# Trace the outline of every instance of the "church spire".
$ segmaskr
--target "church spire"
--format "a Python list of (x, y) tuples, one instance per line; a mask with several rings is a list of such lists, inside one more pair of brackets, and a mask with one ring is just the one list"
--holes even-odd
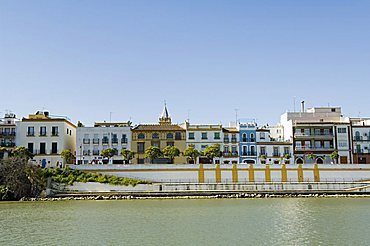
[(171, 124), (171, 118), (168, 112), (167, 106), (166, 104), (166, 100), (164, 103), (164, 107), (161, 115), (159, 119), (159, 123), (162, 124)]

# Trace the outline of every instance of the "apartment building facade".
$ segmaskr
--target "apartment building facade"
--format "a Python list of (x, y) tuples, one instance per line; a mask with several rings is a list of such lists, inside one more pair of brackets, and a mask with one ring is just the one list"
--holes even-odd
[[(131, 149), (131, 122), (96, 122), (93, 127), (78, 127), (77, 130), (76, 145), (77, 149), (76, 158), (77, 164), (124, 164), (124, 160), (121, 154), (121, 149)], [(111, 147), (115, 152), (114, 156), (110, 158), (105, 158), (100, 155), (102, 151)]]

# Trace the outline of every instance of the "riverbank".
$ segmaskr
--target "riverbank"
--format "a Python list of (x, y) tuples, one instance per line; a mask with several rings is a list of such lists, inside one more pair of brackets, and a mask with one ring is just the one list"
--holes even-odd
[(309, 193), (305, 192), (283, 193), (264, 192), (260, 193), (245, 193), (223, 192), (177, 192), (173, 193), (119, 193), (97, 193), (93, 194), (87, 193), (59, 194), (51, 197), (37, 198), (23, 198), (19, 201), (57, 201), (80, 200), (131, 200), (135, 199), (139, 200), (152, 199), (241, 199), (276, 198), (370, 198), (370, 194), (366, 193), (355, 193), (327, 192)]

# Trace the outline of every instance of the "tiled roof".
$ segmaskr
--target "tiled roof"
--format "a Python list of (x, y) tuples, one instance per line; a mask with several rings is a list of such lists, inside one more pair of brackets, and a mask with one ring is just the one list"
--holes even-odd
[(145, 125), (147, 124), (142, 124), (133, 128), (133, 131), (184, 131), (186, 130), (178, 125), (173, 125), (161, 124), (163, 125), (157, 124), (151, 124)]

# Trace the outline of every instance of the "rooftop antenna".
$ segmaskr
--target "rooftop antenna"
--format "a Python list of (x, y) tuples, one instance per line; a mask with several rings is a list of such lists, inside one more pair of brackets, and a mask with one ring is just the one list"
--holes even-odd
[(233, 109), (235, 110), (235, 117), (236, 121), (235, 119), (235, 125), (237, 125), (238, 119), (238, 109), (237, 108)]

